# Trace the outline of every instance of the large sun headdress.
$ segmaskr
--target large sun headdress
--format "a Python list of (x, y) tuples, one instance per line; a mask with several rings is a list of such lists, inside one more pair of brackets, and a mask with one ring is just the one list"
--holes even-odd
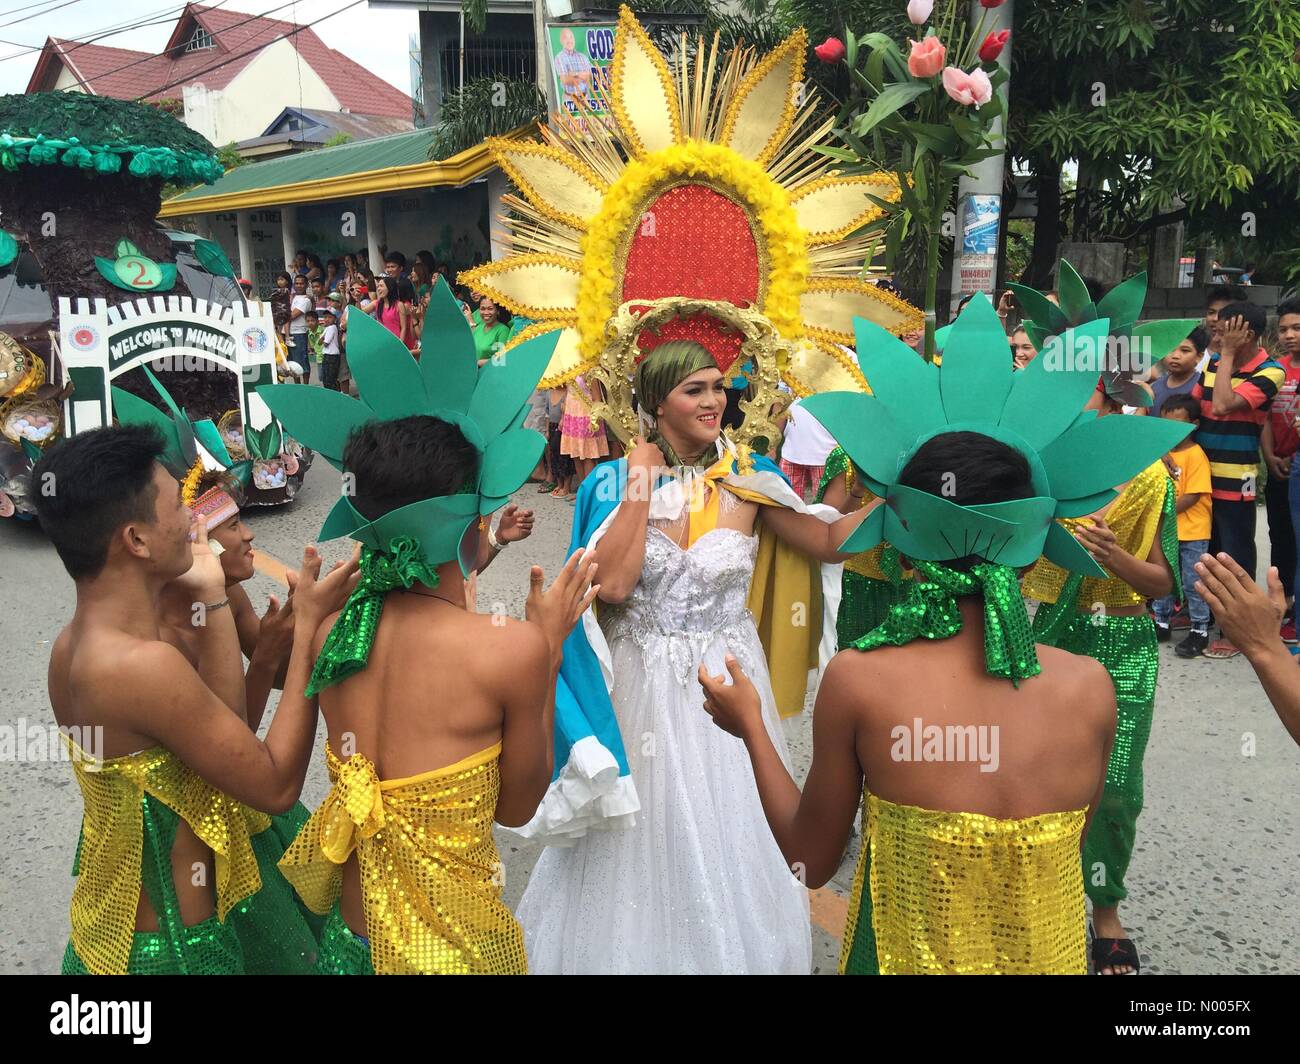
[(1022, 322), (1029, 338), (1040, 353), (1049, 340), (1068, 328), (1107, 318), (1111, 329), (1092, 357), (1085, 359), (1093, 372), (1099, 374), (1107, 394), (1124, 405), (1151, 407), (1152, 395), (1135, 379), (1170, 353), (1200, 322), (1195, 319), (1159, 319), (1138, 324), (1148, 286), (1145, 270), (1123, 281), (1094, 303), (1085, 282), (1067, 261), (1061, 260), (1058, 279), (1058, 306), (1036, 289), (1012, 283), (1007, 286), (1015, 293), (1027, 318)]
[(467, 535), (482, 518), (504, 505), (535, 468), (546, 442), (540, 434), (521, 428), (529, 399), (556, 345), (554, 335), (542, 336), (498, 356), (479, 369), (471, 330), (445, 281), (440, 279), (430, 297), (422, 333), (421, 361), (417, 364), (401, 341), (375, 320), (359, 314), (349, 322), (348, 360), (361, 398), (300, 384), (263, 385), (257, 390), (292, 436), (320, 453), (344, 473), (344, 452), (352, 432), (369, 422), (427, 415), (456, 425), (480, 457), (475, 476), (460, 492), (417, 501), (369, 521), (355, 508), (346, 490), (327, 516), (319, 535), (323, 541), (347, 535), (376, 551), (387, 552), (395, 541), (409, 539), (418, 542), (424, 562), (433, 567), (456, 558), (466, 576), (474, 566), (478, 539)]
[[(824, 393), (805, 400), (808, 410), (844, 448), (862, 473), (868, 487), (884, 500), (842, 546), (842, 550), (866, 550), (885, 540), (914, 560), (941, 562), (973, 555), (1007, 567), (1027, 566), (1043, 555), (1065, 569), (1102, 578), (1106, 572), (1056, 519), (1094, 514), (1116, 496), (1116, 487), (1160, 457), (1192, 430), (1189, 424), (1150, 417), (1098, 416), (1096, 411), (1081, 412), (1097, 383), (1097, 370), (1075, 355), (1108, 336), (1109, 320), (1098, 319), (1050, 338), (1043, 352), (1023, 370), (1014, 371), (1007, 355), (1005, 332), (989, 301), (980, 293), (965, 308), (949, 333), (941, 367), (924, 361), (911, 349), (866, 320), (856, 322), (862, 369), (872, 384), (873, 394)], [(996, 504), (964, 505), (898, 483), (898, 475), (921, 446), (938, 435), (962, 431), (980, 433), (1012, 447), (1028, 460), (1035, 496)]]
[[(742, 372), (755, 389), (738, 441), (773, 433), (765, 409), (782, 378), (800, 396), (829, 388), (862, 389), (866, 383), (839, 345), (853, 343), (853, 318), (864, 318), (899, 336), (922, 327), (922, 313), (859, 275), (873, 244), (868, 228), (901, 193), (893, 174), (842, 175), (814, 147), (829, 142), (835, 119), (802, 84), (807, 35), (801, 28), (764, 57), (742, 48), (720, 58), (718, 41), (681, 42), (673, 61), (665, 60), (626, 6), (620, 9), (607, 105), (610, 121), (605, 124), (581, 104), (579, 122), (558, 114), (542, 131), (542, 143), (497, 139), (490, 142), (494, 158), (524, 196), (504, 198), (515, 216), (504, 219), (510, 255), (462, 274), (464, 283), (536, 322), (516, 342), (551, 333), (557, 346), (541, 385), (553, 388), (587, 372), (604, 386), (605, 398), (592, 408), (625, 442), (638, 431), (631, 407), (630, 364), (665, 340), (692, 339), (704, 344), (729, 382)], [(646, 310), (653, 313), (653, 329), (641, 320)]]

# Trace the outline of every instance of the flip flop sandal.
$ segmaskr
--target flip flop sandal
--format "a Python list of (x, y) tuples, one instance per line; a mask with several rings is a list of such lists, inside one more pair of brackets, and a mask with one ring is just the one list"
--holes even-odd
[(539, 493), (546, 493), (553, 492), (557, 486), (556, 482), (542, 482), (536, 490)]
[(1113, 974), (1136, 975), (1140, 973), (1140, 961), (1136, 947), (1131, 939), (1094, 938), (1091, 944), (1091, 951), (1094, 970), (1094, 974), (1102, 974), (1101, 968), (1131, 967), (1133, 971)]
[(1227, 660), (1240, 655), (1241, 651), (1228, 641), (1221, 639), (1210, 644), (1202, 653), (1204, 657), (1219, 660)]

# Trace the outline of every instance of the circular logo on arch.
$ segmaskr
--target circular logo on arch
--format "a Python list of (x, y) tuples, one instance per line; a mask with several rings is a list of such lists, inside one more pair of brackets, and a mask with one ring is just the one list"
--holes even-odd
[(243, 331), (241, 336), (244, 349), (251, 354), (261, 354), (267, 350), (269, 342), (268, 335), (264, 329), (256, 326), (250, 326)]
[(73, 326), (69, 334), (69, 339), (73, 348), (80, 351), (90, 351), (98, 345), (100, 337), (98, 331), (92, 326), (88, 324), (79, 324)]

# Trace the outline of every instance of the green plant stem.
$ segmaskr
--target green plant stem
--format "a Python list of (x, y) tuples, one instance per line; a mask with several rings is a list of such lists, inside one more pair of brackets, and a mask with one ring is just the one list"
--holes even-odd
[(925, 337), (924, 356), (927, 362), (933, 362), (935, 355), (935, 339), (937, 276), (939, 265), (939, 244), (945, 198), (938, 195), (938, 189), (934, 188), (935, 200), (927, 228), (927, 263), (925, 305)]

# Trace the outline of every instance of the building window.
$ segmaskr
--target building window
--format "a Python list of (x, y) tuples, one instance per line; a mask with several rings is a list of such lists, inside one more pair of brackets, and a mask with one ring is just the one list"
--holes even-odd
[(185, 52), (190, 52), (211, 49), (215, 46), (212, 35), (200, 26), (195, 29), (185, 47)]

